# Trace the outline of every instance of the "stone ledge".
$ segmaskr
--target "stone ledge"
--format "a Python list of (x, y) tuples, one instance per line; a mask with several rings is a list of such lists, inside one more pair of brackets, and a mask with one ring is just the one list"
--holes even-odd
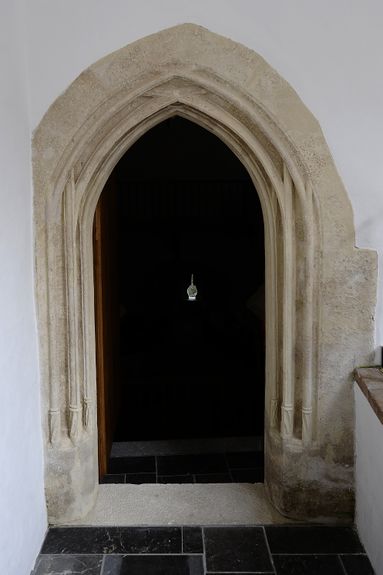
[(354, 373), (355, 380), (358, 385), (370, 404), (380, 421), (383, 425), (383, 369), (378, 367), (370, 367), (366, 368), (357, 368)]

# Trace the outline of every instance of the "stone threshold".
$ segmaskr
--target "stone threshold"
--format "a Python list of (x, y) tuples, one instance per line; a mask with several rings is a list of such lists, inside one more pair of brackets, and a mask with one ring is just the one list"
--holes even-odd
[(295, 522), (281, 515), (269, 502), (263, 483), (248, 484), (244, 483), (231, 484), (145, 484), (141, 485), (125, 484), (100, 485), (94, 507), (86, 517), (74, 522), (60, 522), (61, 525), (101, 526), (132, 526), (205, 525), (243, 525), (266, 524), (281, 524)]
[(354, 374), (355, 380), (362, 392), (364, 394), (371, 406), (381, 423), (383, 424), (383, 369), (379, 367), (363, 367), (355, 370)]

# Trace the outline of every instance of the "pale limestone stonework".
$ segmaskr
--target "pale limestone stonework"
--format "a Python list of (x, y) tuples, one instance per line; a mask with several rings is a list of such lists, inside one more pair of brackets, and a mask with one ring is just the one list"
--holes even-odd
[(370, 363), (374, 342), (374, 316), (376, 292), (376, 253), (355, 249), (352, 209), (319, 125), (290, 86), (258, 54), (195, 25), (185, 24), (154, 34), (105, 57), (83, 72), (50, 107), (33, 136), (33, 157), (36, 278), (46, 459), (46, 492), (50, 521), (57, 523), (81, 519), (95, 503), (98, 487), (94, 305), (92, 242), (92, 223), (97, 200), (114, 166), (134, 142), (154, 125), (176, 114), (197, 123), (220, 137), (245, 165), (259, 194), (265, 222), (266, 277), (266, 401), (265, 409), (266, 489), (274, 506), (287, 516), (299, 518), (351, 517), (353, 509), (353, 417), (352, 372), (355, 366)]

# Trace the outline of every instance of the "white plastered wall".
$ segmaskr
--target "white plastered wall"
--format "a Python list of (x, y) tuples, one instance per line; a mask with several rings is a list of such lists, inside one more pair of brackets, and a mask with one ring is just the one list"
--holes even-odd
[(30, 134), (27, 103), (22, 4), (18, 2), (1, 2), (0, 11), (0, 72), (1, 76), (0, 107), (0, 262), (1, 269), (0, 294), (0, 420), (1, 424), (0, 441), (0, 572), (9, 575), (26, 575), (30, 573), (43, 538), (47, 524), (43, 482), (43, 462), (39, 378), (37, 360), (36, 327), (33, 293), (32, 256), (33, 252), (31, 208), (32, 200), (30, 157)]
[(355, 439), (356, 447), (356, 522), (359, 534), (369, 556), (377, 575), (383, 575), (383, 551), (382, 544), (383, 522), (383, 491), (382, 487), (383, 481), (383, 425), (380, 421), (358, 386), (355, 383), (356, 425)]
[[(29, 56), (32, 126), (36, 127), (48, 107), (82, 70), (110, 52), (144, 36), (179, 23), (192, 22), (244, 44), (257, 52), (291, 84), (320, 123), (352, 202), (356, 223), (358, 246), (377, 249), (383, 265), (383, 164), (381, 138), (383, 131), (383, 36), (382, 32), (383, 4), (380, 0), (325, 0), (318, 2), (303, 0), (197, 0), (193, 2), (186, 0), (110, 0), (68, 0), (63, 2), (48, 0), (33, 0), (28, 2), (29, 42)], [(383, 344), (383, 297), (379, 297), (376, 345)], [(382, 278), (379, 292), (383, 294)]]

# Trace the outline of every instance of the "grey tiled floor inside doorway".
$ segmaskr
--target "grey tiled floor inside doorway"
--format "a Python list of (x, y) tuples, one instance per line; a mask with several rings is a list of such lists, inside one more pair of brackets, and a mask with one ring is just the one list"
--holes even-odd
[(166, 483), (256, 483), (264, 481), (264, 459), (262, 438), (255, 437), (239, 438), (208, 438), (188, 440), (113, 443), (108, 473), (101, 478), (101, 483), (129, 483), (133, 484)]

